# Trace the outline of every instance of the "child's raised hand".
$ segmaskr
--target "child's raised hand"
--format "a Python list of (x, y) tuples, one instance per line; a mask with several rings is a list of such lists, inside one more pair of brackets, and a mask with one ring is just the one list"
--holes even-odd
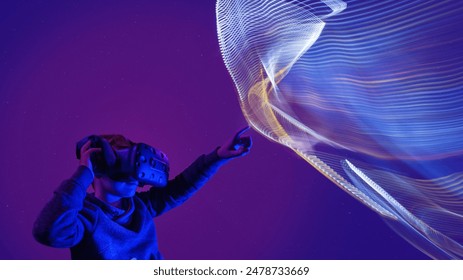
[(217, 153), (220, 158), (226, 159), (238, 157), (248, 154), (252, 145), (252, 140), (250, 136), (240, 136), (251, 128), (247, 126), (236, 133), (234, 137), (218, 148)]
[(91, 140), (88, 140), (82, 147), (80, 150), (80, 165), (83, 165), (89, 168), (93, 173), (93, 168), (91, 160), (91, 155), (96, 152), (100, 152), (103, 150), (100, 148), (94, 148), (90, 147), (91, 143), (92, 143)]

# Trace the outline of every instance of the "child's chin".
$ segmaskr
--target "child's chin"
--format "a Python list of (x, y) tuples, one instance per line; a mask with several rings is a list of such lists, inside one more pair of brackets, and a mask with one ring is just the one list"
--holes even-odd
[(120, 191), (120, 196), (123, 197), (130, 197), (134, 196), (136, 192), (137, 187), (136, 185), (134, 186), (126, 186), (128, 187), (124, 189), (126, 190)]
[(129, 191), (124, 193), (123, 196), (127, 198), (130, 197), (134, 196), (136, 192), (136, 187), (133, 191)]

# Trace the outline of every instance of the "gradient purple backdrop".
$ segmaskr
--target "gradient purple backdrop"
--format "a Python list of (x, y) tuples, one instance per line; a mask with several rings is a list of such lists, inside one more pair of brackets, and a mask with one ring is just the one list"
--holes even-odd
[[(0, 5), (0, 166), (0, 259), (69, 259), (69, 250), (49, 248), (36, 243), (31, 234), (33, 221), (60, 182), (71, 175), (78, 165), (73, 151), (76, 141), (87, 135), (95, 133), (121, 133), (136, 141), (142, 141), (160, 148), (168, 154), (172, 164), (172, 174), (177, 174), (201, 154), (209, 152), (246, 125), (232, 82), (224, 66), (217, 41), (215, 21), (215, 1), (170, 0), (166, 1), (113, 1), (2, 1)], [(194, 197), (182, 206), (156, 219), (160, 248), (167, 259), (422, 259), (427, 257), (403, 240), (387, 227), (377, 215), (338, 188), (288, 149), (251, 132), (254, 142), (253, 150), (248, 156), (230, 162)]]

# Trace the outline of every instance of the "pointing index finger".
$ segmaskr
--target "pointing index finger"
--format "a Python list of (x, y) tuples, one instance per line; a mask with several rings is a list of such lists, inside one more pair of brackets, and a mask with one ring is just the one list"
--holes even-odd
[(250, 126), (246, 126), (246, 127), (237, 132), (235, 136), (235, 139), (239, 139), (241, 135), (250, 129)]

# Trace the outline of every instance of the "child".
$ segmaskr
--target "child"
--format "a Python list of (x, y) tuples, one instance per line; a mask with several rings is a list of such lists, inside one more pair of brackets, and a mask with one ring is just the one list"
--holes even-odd
[[(53, 198), (47, 203), (34, 224), (33, 234), (37, 241), (48, 246), (63, 248), (70, 248), (72, 259), (163, 259), (159, 251), (153, 218), (171, 209), (180, 205), (202, 187), (216, 171), (222, 165), (231, 159), (246, 155), (251, 147), (251, 138), (240, 136), (250, 127), (247, 127), (236, 134), (232, 139), (209, 154), (201, 156), (180, 174), (168, 182), (165, 188), (151, 188), (145, 192), (135, 192), (139, 182), (134, 180), (119, 180), (106, 174), (94, 174), (95, 166), (93, 155), (103, 154), (102, 147), (92, 147), (91, 141), (87, 141), (80, 149), (80, 164), (73, 176), (69, 179), (64, 181), (54, 193)], [(102, 136), (115, 152), (130, 148), (136, 144), (120, 135), (106, 135)], [(87, 193), (87, 187), (93, 185), (94, 193)]]

